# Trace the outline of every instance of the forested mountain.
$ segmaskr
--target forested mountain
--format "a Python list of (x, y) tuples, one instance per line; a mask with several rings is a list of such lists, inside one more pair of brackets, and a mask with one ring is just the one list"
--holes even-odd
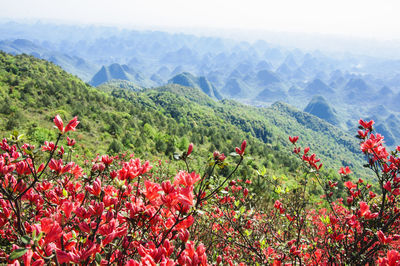
[(337, 113), (335, 109), (329, 105), (329, 104), (325, 98), (321, 96), (314, 96), (304, 110), (306, 112), (314, 115), (334, 125), (336, 125), (340, 122), (338, 122)]
[(222, 97), (219, 92), (204, 76), (200, 77), (196, 77), (190, 74), (190, 73), (185, 72), (175, 76), (167, 82), (171, 84), (176, 84), (184, 86), (193, 88), (197, 88), (204, 92), (204, 93), (213, 98), (220, 100)]
[(16, 129), (25, 132), (28, 138), (39, 143), (55, 135), (47, 128), (55, 114), (60, 114), (64, 117), (79, 116), (81, 129), (75, 137), (80, 140), (80, 149), (91, 155), (95, 148), (97, 152), (119, 152), (125, 150), (135, 151), (138, 155), (162, 154), (170, 158), (175, 151), (184, 150), (189, 142), (193, 142), (200, 154), (206, 154), (217, 149), (227, 154), (231, 152), (230, 147), (246, 138), (249, 143), (249, 153), (258, 158), (259, 168), (262, 164), (270, 169), (288, 171), (293, 171), (297, 164), (292, 161), (288, 144), (288, 135), (301, 135), (301, 143), (309, 145), (313, 152), (319, 153), (326, 166), (337, 169), (342, 165), (351, 165), (356, 171), (362, 169), (360, 165), (352, 163), (359, 161), (358, 149), (354, 138), (320, 119), (282, 103), (277, 103), (268, 108), (253, 107), (230, 100), (217, 102), (198, 89), (171, 84), (159, 88), (136, 90), (124, 86), (102, 85), (100, 90), (89, 86), (48, 61), (39, 60), (27, 55), (14, 56), (1, 53), (0, 70), (1, 107), (1, 134), (5, 135)]

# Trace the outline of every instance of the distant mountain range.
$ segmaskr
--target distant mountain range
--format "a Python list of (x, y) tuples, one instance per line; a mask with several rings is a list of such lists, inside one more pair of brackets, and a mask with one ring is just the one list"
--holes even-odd
[[(97, 27), (92, 28), (39, 24), (24, 27), (12, 24), (0, 24), (0, 50), (13, 54), (25, 53), (48, 60), (95, 86), (111, 82), (115, 85), (136, 89), (155, 87), (173, 83), (200, 89), (214, 99), (234, 99), (247, 104), (258, 106), (269, 106), (277, 101), (285, 102), (307, 111), (345, 130), (354, 130), (356, 121), (361, 117), (377, 119), (377, 129), (388, 132), (388, 143), (400, 143), (400, 126), (389, 121), (400, 120), (400, 61), (348, 54), (331, 56), (318, 51), (304, 51), (277, 46), (264, 41), (251, 43), (213, 37), (200, 37), (184, 34), (174, 34), (152, 31), (134, 31)], [(58, 34), (44, 34), (51, 29)], [(34, 38), (33, 32), (42, 39)], [(377, 108), (382, 105), (385, 110)], [(324, 98), (314, 98), (320, 95)]]
[(198, 88), (206, 94), (211, 97), (219, 100), (223, 98), (222, 97), (216, 88), (208, 81), (206, 77), (202, 76), (200, 77), (196, 77), (189, 73), (185, 72), (175, 76), (171, 79), (167, 83), (182, 85), (183, 86), (194, 88)]
[(16, 39), (12, 41), (3, 40), (5, 41), (0, 41), (0, 50), (1, 50), (14, 55), (23, 53), (27, 54), (32, 55), (38, 58), (45, 59), (58, 65), (62, 67), (67, 71), (78, 76), (86, 81), (88, 79), (95, 73), (98, 66), (94, 63), (86, 60), (73, 54), (49, 49), (25, 39)]
[(157, 84), (153, 81), (144, 77), (141, 73), (137, 72), (128, 66), (126, 65), (122, 65), (115, 63), (108, 66), (102, 66), (100, 70), (95, 74), (89, 83), (94, 86), (97, 86), (112, 80), (121, 80), (130, 81), (140, 86), (145, 87), (152, 87)]
[(334, 125), (338, 125), (339, 121), (337, 117), (337, 113), (335, 109), (331, 107), (324, 97), (320, 96), (314, 96), (304, 110), (306, 112), (314, 115)]

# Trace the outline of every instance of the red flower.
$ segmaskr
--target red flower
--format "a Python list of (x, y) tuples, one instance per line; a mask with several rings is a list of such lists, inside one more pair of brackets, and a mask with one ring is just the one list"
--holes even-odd
[(152, 167), (147, 160), (144, 164), (141, 164), (141, 163), (140, 159), (132, 159), (128, 162), (125, 162), (122, 169), (118, 171), (119, 179), (122, 180), (129, 179), (133, 179), (140, 175), (142, 175), (148, 171), (149, 171)]
[(280, 211), (281, 214), (284, 213), (285, 209), (283, 207), (282, 203), (278, 200), (276, 200), (274, 204), (274, 208), (275, 208)]
[(79, 121), (77, 121), (77, 116), (76, 116), (71, 120), (69, 122), (65, 128), (63, 126), (63, 122), (60, 116), (58, 115), (56, 115), (56, 116), (53, 120), (55, 124), (55, 125), (59, 130), (61, 134), (63, 134), (69, 131), (75, 131), (76, 126), (79, 124)]
[(358, 130), (358, 135), (361, 139), (365, 139), (367, 136), (369, 132), (368, 128), (366, 131), (365, 129), (365, 132), (361, 130)]
[(247, 145), (247, 141), (245, 140), (244, 140), (241, 145), (241, 146), (240, 150), (237, 146), (235, 149), (236, 153), (240, 155), (241, 156), (243, 156), (244, 153)]
[(369, 207), (367, 203), (363, 201), (359, 202), (361, 214), (361, 216), (363, 216), (367, 213), (369, 212)]
[(110, 155), (103, 155), (101, 158), (102, 162), (106, 165), (110, 165), (113, 161), (114, 160), (113, 157), (108, 156)]
[(71, 169), (74, 164), (73, 162), (68, 163), (67, 165), (63, 166), (63, 162), (62, 159), (59, 159), (57, 162), (55, 159), (51, 159), (50, 163), (49, 164), (50, 169), (54, 170), (56, 172), (60, 175), (61, 174), (63, 174), (71, 170)]
[(248, 194), (248, 190), (246, 187), (243, 191), (244, 198), (245, 196), (246, 198)]
[(349, 166), (344, 167), (346, 168), (341, 167), (339, 171), (339, 174), (344, 175), (349, 175), (351, 172), (350, 168), (349, 167)]
[(380, 229), (377, 233), (378, 238), (381, 243), (382, 244), (386, 244), (390, 243), (393, 239), (392, 237), (386, 237), (382, 231)]
[(55, 124), (55, 125), (59, 130), (62, 133), (64, 131), (63, 122), (60, 116), (58, 115), (57, 114), (53, 120)]
[(351, 181), (348, 181), (343, 184), (349, 189), (349, 190), (353, 188), (357, 187), (357, 185), (352, 183)]
[(67, 137), (67, 146), (74, 146), (76, 142), (74, 139), (69, 139), (71, 138)]
[(289, 136), (289, 141), (293, 144), (295, 144), (299, 138), (298, 136), (294, 136), (294, 137)]
[(67, 263), (73, 260), (73, 258), (70, 253), (63, 251), (59, 249), (57, 249), (56, 252), (57, 259), (58, 263), (63, 264), (63, 263)]
[(400, 263), (400, 253), (398, 251), (394, 250), (389, 250), (387, 253), (388, 264), (391, 266), (392, 265), (399, 265)]
[(101, 188), (102, 190), (101, 184), (101, 180), (98, 178), (97, 177), (95, 181), (94, 181), (92, 186), (89, 186), (89, 185), (84, 188), (89, 192), (89, 193), (94, 195), (95, 196), (99, 196), (101, 193)]
[(217, 261), (217, 265), (219, 265), (222, 261), (222, 256), (220, 255), (219, 254), (216, 260)]
[(145, 191), (146, 198), (150, 200), (150, 201), (154, 201), (154, 200), (159, 198), (160, 196), (160, 194), (158, 192), (162, 190), (161, 186), (158, 184), (147, 180), (144, 182), (146, 187), (146, 193)]
[(53, 142), (51, 142), (45, 141), (44, 144), (44, 146), (42, 146), (42, 151), (52, 151), (56, 149), (57, 148)]
[(400, 195), (400, 189), (398, 188), (397, 188), (393, 190), (392, 193), (392, 194), (396, 196)]
[(388, 182), (382, 187), (385, 189), (390, 192), (392, 191), (391, 182), (390, 181), (386, 181)]
[[(47, 244), (57, 240), (61, 238), (59, 237), (62, 237), (63, 233), (61, 226), (56, 222), (55, 221), (51, 221), (52, 224), (51, 227), (46, 230), (47, 231), (48, 229), (48, 232), (46, 232), (46, 236), (44, 240)], [(42, 227), (44, 227), (43, 224), (42, 222)], [(43, 220), (42, 221), (43, 223)]]
[(69, 131), (74, 131), (77, 129), (75, 129), (78, 124), (81, 123), (77, 120), (77, 116), (75, 116), (67, 125), (64, 130), (64, 134), (65, 133)]
[(376, 195), (374, 192), (370, 191), (369, 190), (369, 194), (371, 199), (375, 197)]
[(218, 151), (214, 151), (213, 156), (215, 161), (216, 160), (222, 162), (226, 159), (226, 157), (223, 152), (222, 154)]
[(196, 182), (200, 180), (200, 175), (199, 175), (194, 172), (190, 173), (190, 174), (184, 171), (181, 171), (175, 176), (174, 183), (175, 186), (180, 185), (187, 187), (192, 187)]
[(368, 122), (366, 122), (361, 119), (360, 118), (359, 123), (362, 127), (366, 129), (370, 129), (371, 130), (372, 128), (373, 123), (374, 125), (374, 121), (372, 120)]
[(186, 156), (189, 156), (193, 150), (193, 143), (190, 143), (188, 147), (187, 153)]
[(354, 200), (352, 196), (350, 196), (347, 198), (347, 202), (349, 206), (350, 205), (354, 202), (352, 201)]
[(182, 242), (186, 243), (188, 241), (190, 234), (188, 230), (187, 229), (183, 229), (185, 230), (181, 230), (183, 231), (179, 233), (178, 236)]
[(18, 174), (18, 175), (22, 176), (23, 175), (27, 175), (31, 173), (29, 165), (25, 161), (21, 161), (15, 164), (15, 169)]

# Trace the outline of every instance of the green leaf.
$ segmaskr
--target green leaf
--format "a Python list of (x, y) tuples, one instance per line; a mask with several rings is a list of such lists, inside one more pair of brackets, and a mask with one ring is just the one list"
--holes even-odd
[(98, 253), (96, 253), (95, 258), (96, 262), (100, 264), (102, 259), (101, 255)]
[(13, 161), (15, 163), (23, 161), (26, 159), (26, 156), (21, 156), (19, 157)]
[(19, 258), (25, 254), (28, 250), (28, 249), (23, 248), (21, 249), (17, 249), (12, 252), (9, 257), (9, 260), (14, 260)]
[(17, 140), (22, 140), (23, 139), (25, 135), (23, 134), (17, 136)]
[(267, 245), (266, 244), (266, 240), (264, 239), (263, 238), (261, 242), (260, 240), (261, 248), (262, 249), (264, 249)]
[(44, 233), (42, 232), (40, 232), (36, 239), (38, 241), (40, 241), (42, 238)]
[(12, 134), (13, 137), (17, 138), (19, 134), (20, 133), (16, 130), (14, 130)]
[(31, 239), (28, 235), (23, 236), (21, 238), (21, 242), (26, 245), (30, 243)]
[(264, 176), (266, 173), (266, 168), (264, 165), (261, 169), (261, 173), (260, 171), (261, 176)]
[(327, 225), (328, 224), (330, 224), (330, 219), (328, 215), (324, 216), (321, 216), (320, 219), (323, 223)]
[(67, 190), (63, 189), (63, 191), (62, 192), (64, 197), (67, 198), (68, 197), (68, 193)]

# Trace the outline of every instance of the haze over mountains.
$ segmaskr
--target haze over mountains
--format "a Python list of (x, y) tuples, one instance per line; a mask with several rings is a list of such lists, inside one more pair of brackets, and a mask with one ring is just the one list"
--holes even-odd
[(155, 87), (171, 83), (197, 88), (216, 100), (226, 98), (257, 106), (269, 106), (277, 101), (284, 101), (346, 130), (353, 130), (359, 117), (376, 119), (378, 132), (385, 134), (387, 144), (392, 145), (400, 140), (400, 124), (395, 122), (400, 120), (400, 60), (390, 60), (365, 56), (356, 56), (351, 54), (333, 55), (317, 51), (306, 51), (278, 46), (262, 40), (251, 43), (213, 37), (200, 37), (184, 34), (173, 34), (162, 32), (119, 30), (113, 28), (64, 26), (45, 24), (24, 25), (13, 23), (0, 24), (0, 50), (13, 54), (25, 53), (48, 60), (56, 64), (94, 86), (98, 86), (108, 82), (124, 82), (132, 87)]

